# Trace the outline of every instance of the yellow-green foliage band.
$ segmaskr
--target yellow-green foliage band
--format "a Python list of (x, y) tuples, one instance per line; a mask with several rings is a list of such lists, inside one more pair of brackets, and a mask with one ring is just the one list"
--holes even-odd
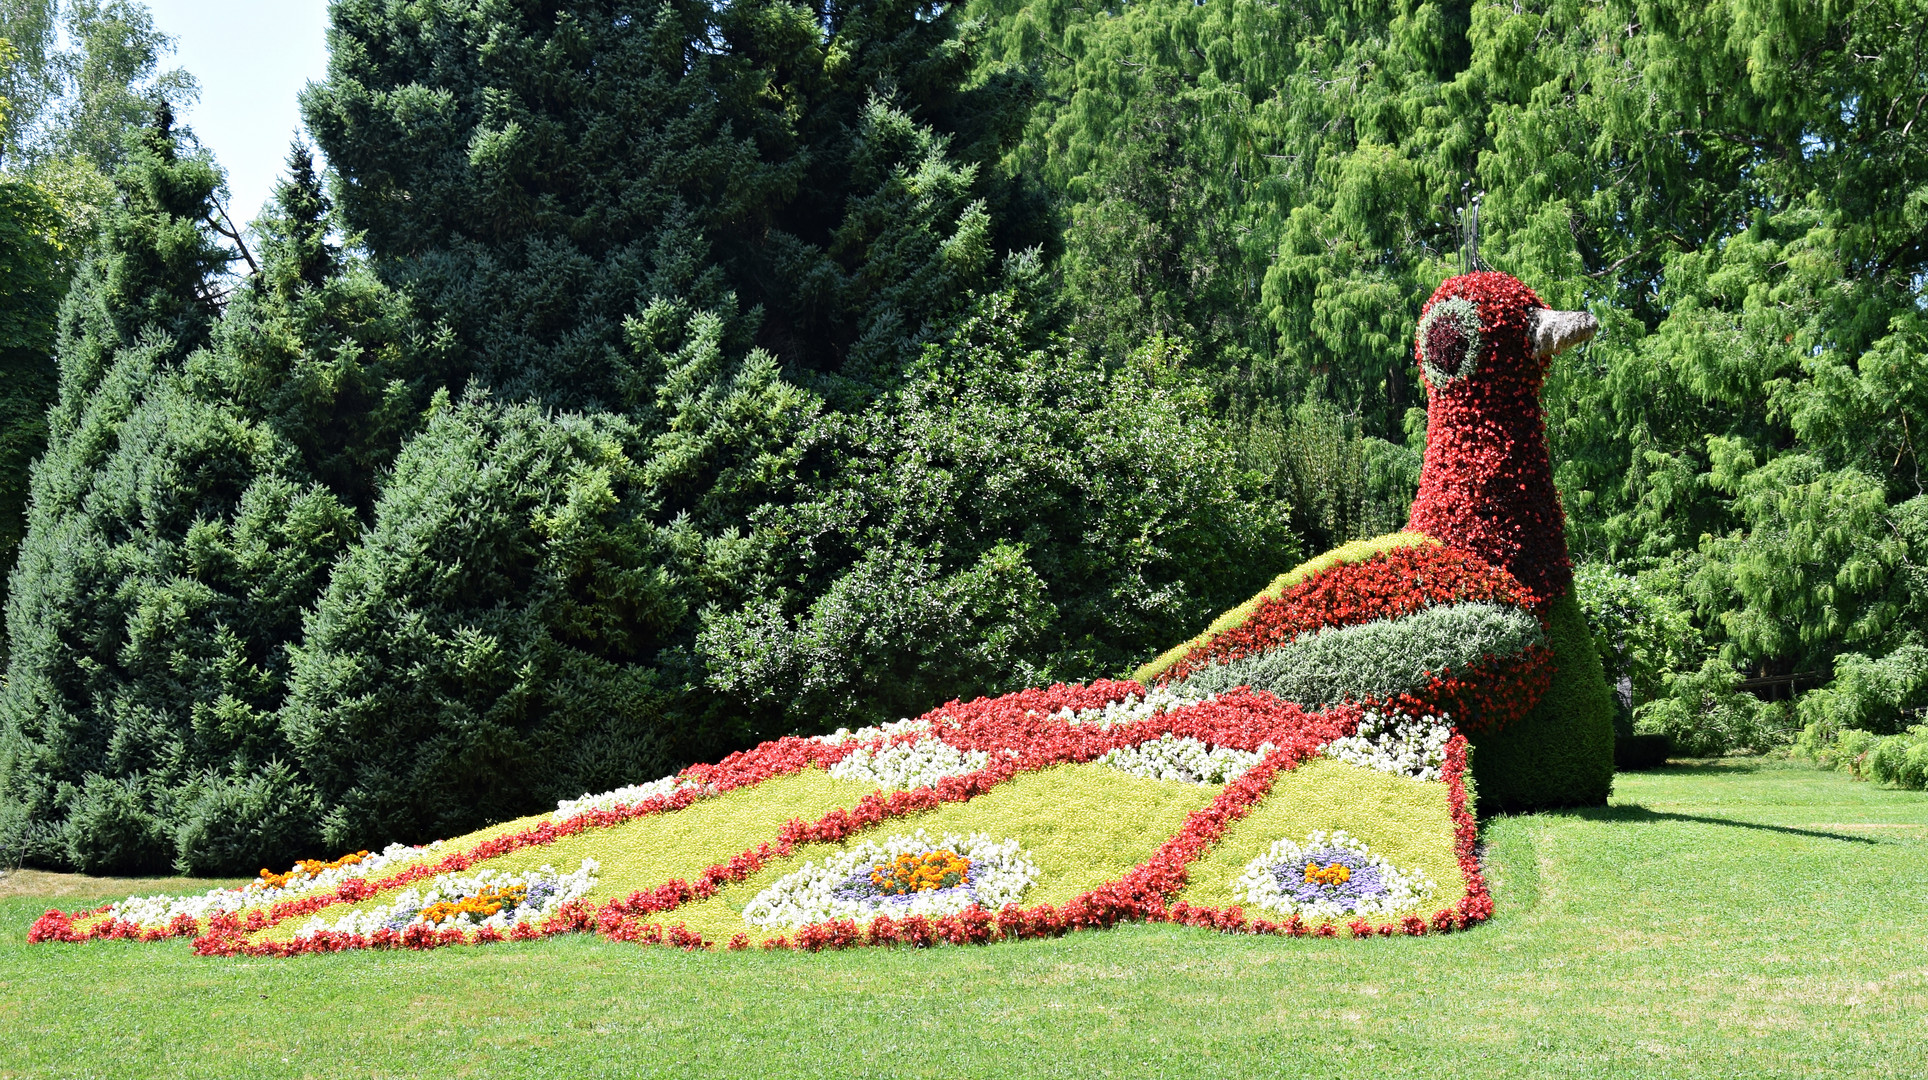
[[(597, 886), (584, 898), (593, 905), (677, 878), (692, 880), (706, 868), (727, 861), (761, 842), (774, 840), (783, 824), (794, 817), (813, 822), (836, 808), (849, 808), (877, 788), (874, 784), (833, 778), (814, 766), (796, 774), (780, 776), (695, 803), (677, 812), (645, 816), (608, 828), (590, 828), (549, 845), (530, 846), (472, 865), (464, 874), (487, 868), (508, 872), (532, 871), (546, 864), (563, 873), (573, 872), (587, 855), (601, 862)], [(433, 855), (436, 859), (497, 835), (538, 824), (546, 814), (498, 826), (454, 840)], [(386, 905), (404, 888), (424, 889), (426, 880), (384, 891), (356, 904), (329, 907), (319, 914), (330, 923), (347, 913)], [(290, 940), (309, 920), (303, 917), (285, 921), (256, 935), (259, 941)]]
[(1244, 603), (1222, 614), (1199, 635), (1169, 650), (1137, 670), (1133, 675), (1134, 680), (1148, 685), (1197, 647), (1216, 636), (1245, 622), (1263, 602), (1276, 598), (1306, 580), (1334, 566), (1359, 563), (1381, 553), (1424, 544), (1438, 544), (1433, 538), (1414, 532), (1399, 532), (1378, 537), (1354, 541), (1315, 557), (1280, 575), (1262, 591)]
[(1131, 871), (1180, 830), (1189, 814), (1206, 807), (1222, 787), (1142, 779), (1104, 765), (1059, 765), (1020, 776), (967, 802), (947, 804), (926, 813), (890, 820), (844, 843), (807, 845), (712, 898), (659, 916), (664, 925), (679, 923), (719, 945), (745, 932), (758, 944), (790, 929), (751, 927), (739, 913), (760, 892), (782, 876), (860, 841), (923, 830), (935, 840), (946, 834), (986, 833), (996, 840), (1016, 839), (1039, 871), (1038, 881), (1020, 899), (1025, 908), (1044, 903), (1059, 905)]
[(1403, 871), (1419, 866), (1437, 886), (1419, 913), (1425, 915), (1457, 903), (1467, 891), (1454, 850), (1454, 829), (1446, 786), (1320, 758), (1278, 776), (1269, 794), (1252, 812), (1232, 825), (1220, 843), (1190, 867), (1188, 884), (1177, 900), (1199, 906), (1222, 908), (1241, 903), (1249, 917), (1279, 920), (1284, 916), (1259, 910), (1234, 896), (1230, 886), (1250, 861), (1266, 853), (1277, 839), (1289, 839), (1301, 843), (1314, 831), (1344, 830)]

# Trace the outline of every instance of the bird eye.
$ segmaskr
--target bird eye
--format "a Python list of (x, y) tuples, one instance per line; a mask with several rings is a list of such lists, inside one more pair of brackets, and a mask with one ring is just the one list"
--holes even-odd
[(1438, 302), (1428, 311), (1419, 328), (1419, 349), (1421, 365), (1431, 385), (1442, 386), (1471, 375), (1477, 366), (1480, 338), (1478, 309), (1471, 301), (1455, 297)]

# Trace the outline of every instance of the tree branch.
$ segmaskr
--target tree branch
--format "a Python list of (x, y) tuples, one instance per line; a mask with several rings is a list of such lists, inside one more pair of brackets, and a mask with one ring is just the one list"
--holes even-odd
[(260, 270), (228, 212), (217, 198), (212, 202), (221, 219), (227, 223), (225, 227), (211, 216), (204, 219), (217, 233), (231, 240), (236, 244), (241, 256), (249, 264), (251, 276), (259, 276)]

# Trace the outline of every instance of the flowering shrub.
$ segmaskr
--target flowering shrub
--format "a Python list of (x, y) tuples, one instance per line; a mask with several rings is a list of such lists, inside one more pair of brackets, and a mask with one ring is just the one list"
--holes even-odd
[(367, 937), (383, 930), (400, 936), (417, 927), (433, 931), (507, 930), (554, 916), (564, 905), (583, 896), (596, 884), (599, 862), (586, 857), (575, 872), (564, 876), (547, 865), (530, 874), (508, 874), (486, 868), (471, 875), (447, 874), (434, 878), (424, 891), (407, 889), (383, 906), (349, 913), (332, 922), (316, 916), (296, 934), (297, 940), (311, 940), (324, 935)]
[(1349, 916), (1389, 916), (1407, 912), (1421, 905), (1436, 888), (1418, 867), (1402, 872), (1346, 832), (1314, 832), (1302, 845), (1286, 838), (1276, 841), (1267, 853), (1253, 860), (1234, 884), (1235, 894), (1266, 910), (1332, 921)]
[[(1567, 594), (1573, 579), (1564, 537), (1564, 516), (1551, 475), (1540, 395), (1549, 360), (1533, 357), (1526, 326), (1530, 312), (1545, 306), (1527, 285), (1503, 273), (1477, 272), (1443, 282), (1424, 306), (1414, 352), (1429, 388), (1427, 439), (1422, 476), (1409, 527), (1506, 569), (1542, 604)], [(1436, 335), (1443, 346), (1462, 324), (1465, 304), (1477, 310), (1478, 330), (1468, 339), (1478, 354), (1473, 365), (1449, 379), (1436, 379), (1427, 355)]]
[(929, 786), (947, 777), (959, 776), (981, 770), (988, 763), (989, 754), (983, 751), (961, 751), (937, 738), (924, 738), (914, 741), (889, 743), (874, 748), (860, 745), (828, 769), (833, 777), (872, 783), (887, 789), (906, 789)]
[(1181, 686), (1161, 685), (1150, 689), (1142, 696), (1129, 692), (1121, 701), (1107, 702), (1102, 708), (1090, 708), (1074, 711), (1067, 706), (1053, 716), (1075, 725), (1094, 725), (1105, 731), (1115, 726), (1135, 723), (1210, 699), (1213, 695), (1209, 693), (1193, 693)]
[(1016, 840), (997, 841), (981, 833), (962, 838), (952, 833), (934, 842), (921, 829), (912, 834), (893, 836), (880, 843), (866, 841), (819, 864), (811, 862), (760, 892), (745, 908), (742, 916), (750, 925), (797, 927), (847, 918), (954, 915), (972, 907), (993, 911), (1015, 902), (1037, 877), (1038, 869), (1023, 856)]
[(834, 746), (849, 742), (875, 742), (904, 736), (928, 734), (932, 723), (928, 718), (920, 717), (869, 726), (854, 730), (842, 727), (830, 734), (812, 737), (814, 741)]
[(1181, 738), (1167, 733), (1154, 740), (1134, 746), (1120, 747), (1107, 752), (1097, 762), (1143, 778), (1203, 784), (1229, 783), (1243, 775), (1259, 762), (1272, 748), (1268, 743), (1253, 751), (1242, 751), (1228, 747), (1212, 747), (1199, 739), (1187, 737)]
[(1325, 755), (1339, 761), (1426, 781), (1439, 780), (1445, 761), (1446, 747), (1454, 731), (1446, 718), (1431, 716), (1410, 717), (1395, 713), (1369, 712), (1365, 713), (1354, 733), (1334, 740), (1324, 748)]
[(551, 820), (558, 823), (565, 822), (590, 811), (611, 811), (641, 805), (654, 798), (667, 798), (683, 791), (698, 791), (701, 786), (680, 776), (671, 776), (648, 783), (623, 787), (597, 795), (586, 794), (579, 799), (559, 801)]
[(311, 879), (327, 871), (360, 864), (370, 855), (366, 849), (329, 861), (310, 859), (299, 860), (294, 868), (284, 874), (264, 868), (259, 871), (257, 882), (264, 889), (284, 889), (298, 880)]
[(306, 893), (324, 893), (365, 878), (395, 864), (438, 850), (441, 841), (423, 847), (392, 844), (379, 853), (357, 852), (332, 861), (302, 860), (284, 874), (262, 869), (257, 880), (237, 889), (216, 888), (194, 896), (157, 895), (131, 898), (104, 907), (95, 912), (101, 926), (120, 926), (133, 936), (174, 936), (195, 934), (203, 921), (223, 914), (271, 908), (289, 898)]

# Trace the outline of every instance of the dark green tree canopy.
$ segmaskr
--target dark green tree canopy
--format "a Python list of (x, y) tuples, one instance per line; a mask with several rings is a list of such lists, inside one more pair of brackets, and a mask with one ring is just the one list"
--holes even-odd
[[(732, 292), (744, 310), (761, 310), (757, 339), (789, 368), (832, 375), (852, 366), (859, 389), (890, 373), (927, 322), (953, 312), (996, 265), (992, 254), (1039, 238), (1038, 223), (986, 212), (1022, 202), (996, 161), (1020, 129), (1024, 80), (996, 75), (966, 88), (974, 51), (959, 37), (955, 6), (891, 0), (827, 5), (579, 2), (564, 4), (413, 4), (360, 0), (335, 7), (330, 76), (303, 99), (310, 126), (339, 176), (343, 212), (385, 276), (447, 319), (480, 381), (504, 395), (572, 407), (622, 408), (636, 399), (620, 323), (659, 296), (713, 308)], [(901, 276), (941, 248), (951, 272), (923, 281)]]

